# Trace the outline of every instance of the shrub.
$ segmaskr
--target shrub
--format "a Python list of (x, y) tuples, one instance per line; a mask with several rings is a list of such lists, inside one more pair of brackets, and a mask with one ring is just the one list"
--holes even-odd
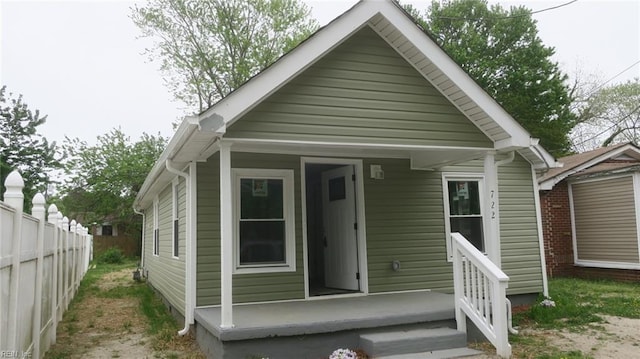
[(125, 258), (121, 250), (113, 247), (108, 249), (98, 257), (97, 262), (100, 263), (115, 264), (119, 264), (123, 263)]

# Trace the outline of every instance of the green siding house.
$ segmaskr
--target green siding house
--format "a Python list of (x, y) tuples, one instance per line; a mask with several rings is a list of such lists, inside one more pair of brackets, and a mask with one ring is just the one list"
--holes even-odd
[[(507, 296), (530, 299), (547, 292), (536, 175), (556, 165), (555, 160), (419, 28), (395, 2), (363, 0), (279, 60), (200, 115), (185, 119), (147, 178), (134, 204), (144, 214), (143, 275), (185, 321), (184, 334), (195, 326), (199, 342), (217, 357), (264, 355), (278, 356), (266, 342), (271, 338), (344, 331), (350, 333), (374, 324), (333, 327), (325, 322), (321, 330), (311, 324), (333, 314), (326, 307), (343, 300), (337, 309), (359, 306), (344, 300), (388, 299), (390, 307), (411, 293), (447, 294), (453, 319), (455, 244), (450, 234), (459, 232), (508, 280)], [(267, 322), (261, 328), (242, 326), (246, 310), (280, 303), (296, 322), (274, 328), (287, 314), (274, 319), (275, 306), (252, 314), (250, 323)], [(224, 345), (244, 341), (245, 352), (226, 350)], [(303, 304), (305, 313), (317, 312), (315, 317), (290, 314)], [(354, 343), (336, 338), (330, 342), (336, 348)], [(481, 300), (490, 295), (486, 282)], [(300, 325), (297, 333), (285, 331)], [(315, 352), (307, 357), (329, 356)], [(374, 322), (377, 329), (386, 323)], [(421, 304), (428, 310), (428, 300)]]

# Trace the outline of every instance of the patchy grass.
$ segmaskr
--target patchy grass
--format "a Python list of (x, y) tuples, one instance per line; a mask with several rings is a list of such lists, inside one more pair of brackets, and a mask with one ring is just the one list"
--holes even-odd
[[(605, 329), (606, 324), (605, 316), (613, 316), (629, 318), (640, 318), (640, 284), (598, 280), (588, 280), (569, 278), (550, 279), (549, 285), (551, 298), (555, 303), (555, 307), (546, 307), (536, 304), (527, 309), (514, 314), (514, 325), (520, 327), (520, 335), (510, 335), (509, 341), (512, 345), (513, 357), (522, 358), (559, 359), (563, 358), (572, 359), (594, 358), (598, 348), (588, 349), (584, 352), (571, 347), (559, 348), (550, 344), (558, 337), (559, 333), (565, 333), (596, 337), (603, 343), (611, 340), (609, 333)], [(495, 352), (490, 344), (484, 343), (473, 346), (486, 352)], [(545, 298), (540, 298), (539, 303)]]
[(132, 273), (136, 266), (136, 262), (129, 260), (119, 264), (93, 264), (83, 279), (76, 295), (69, 307), (58, 327), (57, 343), (46, 354), (45, 358), (86, 358), (109, 357), (204, 358), (203, 354), (198, 351), (192, 337), (177, 337), (178, 325), (161, 301), (146, 283), (135, 282), (132, 278)]
[(540, 305), (534, 305), (527, 311), (514, 316), (514, 321), (518, 323), (527, 324), (546, 329), (563, 329), (580, 330), (587, 326), (603, 322), (601, 315), (607, 315), (631, 318), (640, 318), (640, 285), (633, 283), (625, 283), (599, 280), (595, 281), (571, 278), (561, 278), (550, 280), (550, 296), (555, 303), (556, 307), (544, 307)]

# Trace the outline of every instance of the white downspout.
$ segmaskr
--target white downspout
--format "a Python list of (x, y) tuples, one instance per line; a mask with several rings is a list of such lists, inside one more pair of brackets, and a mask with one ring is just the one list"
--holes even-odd
[(506, 158), (499, 161), (496, 161), (495, 164), (496, 168), (502, 165), (512, 163), (515, 158), (515, 152), (513, 151), (511, 151)]
[(186, 194), (186, 220), (187, 218), (186, 235), (185, 278), (185, 317), (184, 328), (178, 332), (178, 335), (183, 336), (189, 333), (190, 325), (194, 323), (194, 314), (193, 316), (194, 307), (192, 292), (194, 289), (192, 283), (192, 274), (190, 270), (190, 263), (193, 259), (191, 253), (193, 243), (192, 245), (191, 221), (193, 221), (191, 210), (191, 201), (192, 203), (191, 192), (192, 188), (190, 178), (190, 174), (173, 167), (173, 162), (168, 158), (165, 163), (165, 167), (169, 172), (185, 178)]
[(146, 218), (145, 214), (134, 207), (133, 209), (134, 213), (142, 216), (142, 234), (141, 255), (140, 268), (144, 268), (144, 261), (145, 241), (145, 232)]
[(533, 187), (536, 212), (536, 216), (538, 233), (540, 256), (541, 260), (543, 289), (543, 294), (546, 299), (549, 295), (548, 286), (548, 281), (546, 265), (546, 258), (544, 248), (544, 240), (542, 222), (541, 206), (540, 195), (540, 190), (535, 170), (532, 166), (531, 170), (532, 174)]

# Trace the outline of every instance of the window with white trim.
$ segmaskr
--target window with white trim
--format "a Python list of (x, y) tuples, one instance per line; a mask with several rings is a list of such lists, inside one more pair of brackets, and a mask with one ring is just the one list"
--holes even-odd
[(156, 197), (153, 202), (153, 255), (158, 256), (159, 254), (159, 209), (158, 198)]
[(240, 273), (255, 273), (264, 272), (295, 271), (295, 239), (293, 170), (243, 169), (234, 169), (234, 228), (235, 272)]
[(443, 176), (443, 183), (444, 202), (445, 212), (445, 223), (447, 243), (447, 253), (450, 261), (452, 258), (451, 241), (450, 237), (451, 233), (459, 232), (462, 235), (481, 252), (485, 252), (482, 203), (483, 197), (482, 191), (483, 187), (483, 182), (481, 177), (475, 177)]
[(173, 221), (173, 257), (178, 258), (179, 256), (179, 181), (177, 180), (173, 182), (172, 187), (173, 209), (172, 213)]

